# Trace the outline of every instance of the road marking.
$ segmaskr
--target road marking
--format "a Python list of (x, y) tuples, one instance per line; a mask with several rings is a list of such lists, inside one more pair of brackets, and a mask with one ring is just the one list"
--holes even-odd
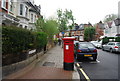
[[(100, 63), (100, 61), (98, 60), (94, 61), (86, 62), (84, 63)], [(77, 62), (75, 63), (80, 63), (80, 64), (85, 62)]]
[[(89, 77), (87, 75), (82, 68), (79, 68), (79, 69), (82, 73), (87, 81), (91, 81)], [(80, 67), (80, 65), (81, 64), (77, 63), (77, 66)]]
[(94, 61), (88, 63), (100, 63), (100, 61), (98, 60)]
[(83, 70), (81, 67), (80, 70), (86, 79), (87, 81), (91, 81), (90, 80), (89, 78)]
[(79, 63), (77, 63), (77, 66), (80, 67)]
[(99, 62), (101, 61), (97, 60), (96, 59), (97, 63), (101, 63)]

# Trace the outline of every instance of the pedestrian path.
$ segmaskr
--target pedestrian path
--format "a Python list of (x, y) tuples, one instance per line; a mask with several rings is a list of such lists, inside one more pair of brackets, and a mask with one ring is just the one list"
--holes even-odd
[(72, 71), (65, 71), (61, 68), (49, 67), (43, 66), (45, 67), (38, 67), (34, 68), (31, 72), (29, 72), (18, 79), (72, 79)]
[(36, 67), (29, 72), (24, 75), (23, 74), (20, 78), (19, 76), (19, 79), (79, 79), (79, 76), (77, 70), (73, 71), (65, 71), (63, 68), (63, 48), (60, 47), (62, 46), (56, 46), (50, 50), (44, 55), (40, 58), (38, 59), (41, 60), (37, 63)]
[[(62, 47), (57, 45), (58, 46), (56, 46), (50, 50), (41, 58), (40, 57), (40, 61), (42, 58), (42, 61), (38, 63), (38, 66), (43, 66), (46, 62), (53, 63), (54, 63), (54, 65), (50, 67), (63, 68), (63, 48)], [(49, 68), (49, 65), (48, 66)]]

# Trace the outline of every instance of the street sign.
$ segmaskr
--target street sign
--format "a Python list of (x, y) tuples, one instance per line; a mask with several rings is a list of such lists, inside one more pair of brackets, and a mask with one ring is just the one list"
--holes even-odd
[(64, 32), (60, 32), (63, 34), (64, 34)]

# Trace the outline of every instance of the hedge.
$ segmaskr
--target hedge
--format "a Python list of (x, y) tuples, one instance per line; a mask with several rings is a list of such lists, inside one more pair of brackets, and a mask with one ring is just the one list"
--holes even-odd
[(36, 35), (36, 47), (39, 51), (46, 46), (47, 42), (47, 34), (43, 32), (37, 32)]
[(30, 31), (21, 29), (22, 28), (12, 27), (3, 27), (2, 30), (2, 39), (3, 45), (2, 43), (3, 51), (2, 50), (3, 54), (11, 53), (14, 54), (18, 52), (20, 52), (26, 50), (31, 49), (31, 46), (29, 45), (33, 44), (34, 37)]
[(120, 37), (116, 37), (115, 40), (116, 42), (120, 42)]
[[(12, 62), (22, 61), (18, 58), (24, 58), (24, 59), (21, 59), (23, 60), (26, 58), (23, 57), (25, 57), (24, 54), (25, 56), (24, 52), (25, 53), (29, 50), (35, 49), (40, 50), (47, 44), (47, 37), (46, 33), (42, 32), (34, 32), (24, 29), (16, 27), (4, 26), (2, 28), (2, 50), (3, 60), (8, 59), (13, 59), (13, 60), (10, 62)], [(14, 59), (15, 58), (16, 56), (16, 61)], [(9, 64), (11, 63), (6, 63)]]
[(120, 42), (120, 37), (106, 37), (104, 38), (103, 39), (102, 45), (103, 44), (105, 44), (109, 42), (109, 39), (112, 39), (113, 42)]

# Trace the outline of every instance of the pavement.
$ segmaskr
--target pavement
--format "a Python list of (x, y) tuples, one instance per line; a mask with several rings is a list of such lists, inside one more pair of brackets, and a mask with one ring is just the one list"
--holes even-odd
[(60, 46), (56, 45), (55, 47), (51, 49), (47, 52), (40, 58), (39, 57), (38, 62), (35, 67), (36, 68), (34, 68), (30, 71), (24, 74), (18, 78), (16, 79), (65, 79), (72, 80), (77, 79), (75, 80), (80, 80), (80, 77), (78, 72), (75, 66), (74, 67), (74, 71), (67, 71), (63, 69), (63, 48)]

